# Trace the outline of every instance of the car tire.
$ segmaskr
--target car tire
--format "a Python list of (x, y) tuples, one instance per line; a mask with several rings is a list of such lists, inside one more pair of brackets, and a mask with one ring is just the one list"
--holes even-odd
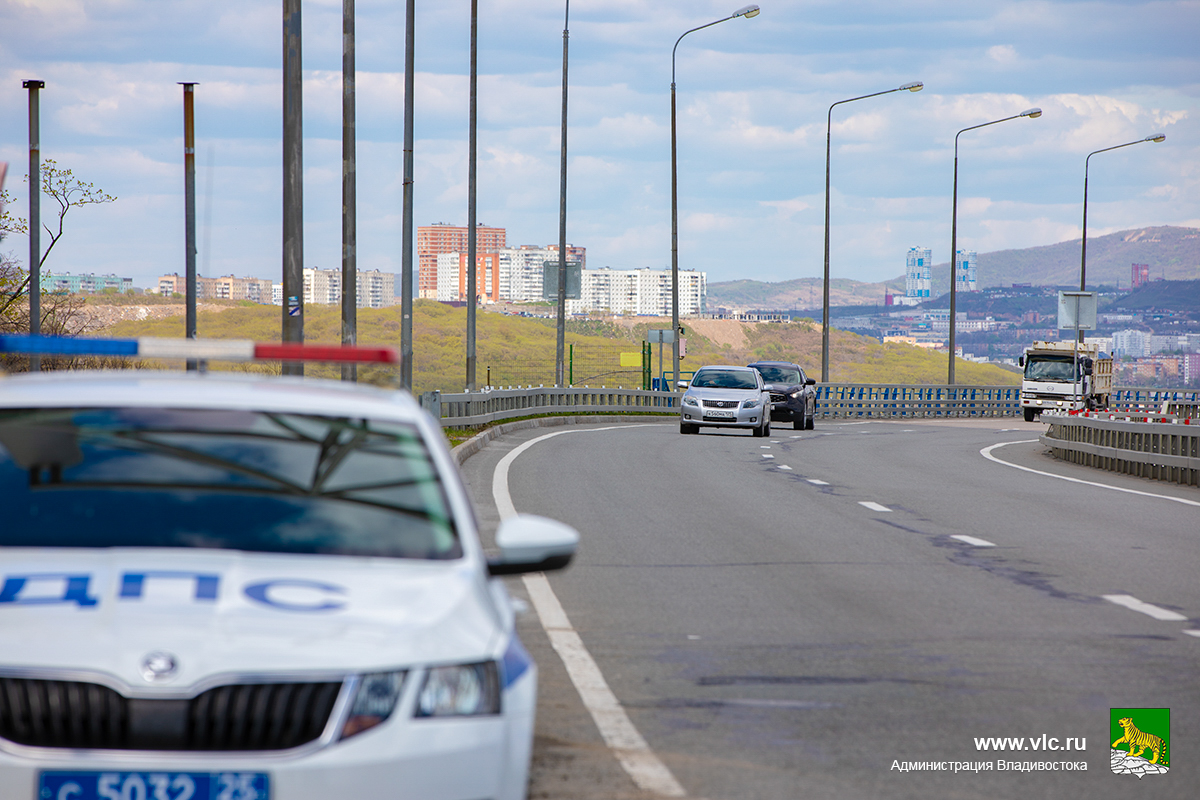
[(760, 438), (764, 436), (764, 432), (763, 427), (760, 425), (755, 427), (751, 430), (752, 436), (756, 438)]
[(813, 430), (815, 427), (815, 407), (808, 416), (806, 422), (806, 430)]
[(1024, 416), (1024, 420), (1027, 422), (1033, 422), (1035, 418), (1036, 411), (1031, 408), (1023, 408)]
[(807, 426), (803, 414), (800, 418), (793, 421), (793, 430), (803, 430), (807, 429)]
[(680, 433), (685, 435), (699, 434), (699, 425), (683, 423), (681, 421), (680, 426)]

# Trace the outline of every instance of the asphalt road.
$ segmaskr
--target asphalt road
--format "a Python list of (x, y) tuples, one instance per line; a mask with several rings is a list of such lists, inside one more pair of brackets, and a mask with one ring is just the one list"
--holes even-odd
[[(994, 444), (1034, 439), (1045, 427), (1009, 419), (938, 422), (821, 423), (812, 431), (775, 430), (769, 440), (731, 431), (681, 437), (676, 424), (576, 430), (535, 443), (511, 465), (510, 491), (517, 510), (563, 520), (580, 530), (583, 544), (572, 568), (549, 576), (554, 592), (632, 722), (691, 798), (1192, 798), (1200, 796), (1200, 639), (1183, 631), (1200, 629), (1200, 506), (1044, 477), (990, 462), (979, 451)], [(608, 750), (532, 610), (519, 620), (521, 635), (542, 669), (531, 798), (638, 798), (654, 796), (638, 789)], [(1110, 773), (1109, 708), (1171, 708), (1170, 773), (1140, 779)], [(1060, 463), (1034, 442), (996, 448), (996, 457), (1049, 472), (1200, 503), (1197, 490)], [(486, 530), (495, 530), (492, 470), (513, 447), (558, 429), (536, 429), (500, 437), (462, 466)], [(893, 763), (998, 761), (1086, 761), (1088, 771), (899, 771)], [(975, 737), (1042, 737), (1086, 739), (1083, 752), (980, 752)], [(1128, 595), (1189, 619), (1164, 621), (1106, 600), (1103, 595)], [(964, 534), (996, 545), (984, 548), (951, 537)], [(514, 579), (510, 591), (523, 597), (524, 584)]]

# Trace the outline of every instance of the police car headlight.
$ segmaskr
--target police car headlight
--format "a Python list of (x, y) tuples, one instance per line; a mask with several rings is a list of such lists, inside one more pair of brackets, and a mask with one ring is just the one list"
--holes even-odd
[(699, 404), (695, 397), (685, 395), (683, 399), (683, 404), (691, 406), (698, 406)]
[(341, 738), (345, 739), (381, 724), (391, 715), (403, 686), (406, 672), (395, 672), (361, 675), (351, 707), (350, 713), (342, 727)]
[(490, 661), (476, 664), (436, 667), (428, 670), (418, 698), (415, 716), (419, 718), (499, 714), (500, 710), (500, 691), (497, 664)]

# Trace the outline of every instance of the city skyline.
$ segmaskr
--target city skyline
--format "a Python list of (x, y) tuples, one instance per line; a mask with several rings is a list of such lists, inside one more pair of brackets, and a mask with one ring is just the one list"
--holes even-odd
[[(1046, 114), (975, 133), (960, 144), (959, 249), (984, 252), (1049, 244), (1079, 236), (1084, 158), (1089, 151), (1164, 131), (1168, 141), (1093, 158), (1088, 237), (1145, 225), (1200, 225), (1196, 82), (1199, 60), (1189, 34), (1200, 26), (1200, 11), (1189, 3), (974, 3), (910, 5), (766, 3), (757, 19), (732, 21), (688, 38), (679, 49), (680, 267), (706, 271), (713, 282), (745, 277), (774, 282), (820, 274), (825, 113), (832, 102), (922, 79), (927, 88), (839, 107), (833, 114), (832, 276), (873, 282), (901, 275), (896, 258), (914, 242), (948, 251), (952, 141), (955, 130), (1038, 105)], [(278, 5), (189, 0), (170, 3), (0, 0), (0, 27), (12, 32), (0, 49), (0, 161), (10, 162), (7, 188), (21, 200), (11, 210), (25, 215), (26, 101), (21, 78), (42, 78), (42, 153), (119, 198), (117, 204), (74, 210), (46, 270), (131, 274), (140, 285), (183, 267), (181, 80), (196, 80), (198, 265), (202, 273), (278, 277), (280, 266), (280, 22)], [(588, 246), (591, 267), (662, 269), (669, 265), (669, 48), (682, 31), (732, 13), (725, 3), (627, 3), (576, 2), (572, 9), (568, 240)], [(514, 242), (552, 242), (556, 225), (561, 2), (480, 3), (480, 219), (507, 228)], [(358, 0), (359, 268), (400, 272), (401, 8), (376, 0)], [(416, 220), (465, 219), (467, 4), (417, 6)], [(306, 267), (340, 265), (340, 2), (313, 0), (304, 6)], [(13, 235), (0, 248), (23, 259), (24, 239)]]

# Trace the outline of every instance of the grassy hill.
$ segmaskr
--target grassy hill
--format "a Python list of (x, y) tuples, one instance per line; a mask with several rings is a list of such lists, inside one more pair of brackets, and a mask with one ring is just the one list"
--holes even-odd
[(1180, 281), (1167, 280), (1152, 282), (1113, 302), (1114, 307), (1130, 310), (1167, 310), (1195, 314), (1200, 313), (1200, 280)]
[[(484, 312), (477, 314), (477, 383), (497, 386), (554, 384), (555, 321), (516, 317)], [(794, 360), (818, 378), (820, 373), (821, 333), (818, 325), (799, 323), (784, 325), (721, 322), (738, 328), (736, 336), (719, 343), (688, 329), (688, 354), (682, 368), (689, 372), (706, 363), (744, 364), (756, 359)], [(943, 383), (946, 371), (946, 356), (906, 345), (882, 345), (871, 339), (834, 329), (831, 338), (831, 379), (838, 382), (896, 383)], [(571, 366), (575, 385), (639, 387), (641, 382), (640, 367), (621, 367), (623, 352), (637, 360), (647, 329), (663, 327), (664, 321), (640, 318), (625, 326), (604, 321), (569, 321), (566, 340), (574, 352)], [(430, 301), (414, 302), (414, 391), (461, 391), (465, 384), (465, 311)], [(275, 307), (247, 305), (197, 313), (200, 337), (279, 341), (280, 311)], [(359, 342), (400, 347), (400, 308), (359, 310)], [(181, 317), (161, 319), (124, 320), (95, 333), (104, 336), (181, 336), (184, 330)], [(306, 307), (306, 340), (313, 342), (337, 342), (340, 337), (340, 311), (334, 307)], [(1013, 373), (1000, 368), (960, 361), (956, 369), (960, 383), (1010, 384), (1019, 380)], [(333, 376), (337, 373), (330, 367), (309, 367), (308, 374)], [(658, 370), (657, 347), (652, 346), (652, 366)], [(665, 358), (669, 370), (669, 348)]]

